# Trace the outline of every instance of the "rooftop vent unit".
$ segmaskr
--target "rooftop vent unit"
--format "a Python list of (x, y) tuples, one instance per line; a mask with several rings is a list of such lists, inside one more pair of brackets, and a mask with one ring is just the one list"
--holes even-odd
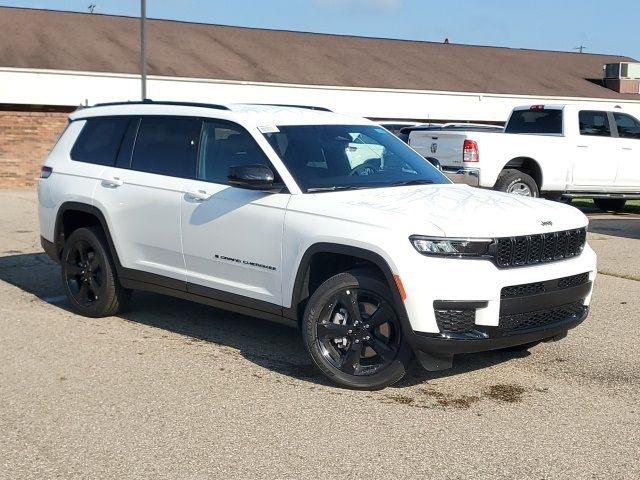
[(640, 94), (640, 63), (636, 62), (619, 62), (605, 64), (603, 68), (603, 82), (605, 86), (619, 93), (625, 93)]

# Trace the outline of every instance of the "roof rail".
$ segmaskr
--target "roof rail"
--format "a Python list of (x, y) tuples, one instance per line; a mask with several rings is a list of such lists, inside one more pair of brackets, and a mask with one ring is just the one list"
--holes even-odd
[(208, 108), (220, 110), (230, 110), (227, 106), (215, 104), (192, 102), (168, 101), (154, 101), (150, 99), (145, 99), (141, 101), (133, 101), (111, 102), (94, 104), (94, 107), (114, 106), (125, 105), (163, 105), (180, 106), (195, 107)]
[(250, 103), (246, 105), (268, 106), (285, 107), (298, 108), (318, 111), (331, 112), (333, 111), (325, 107), (305, 105), (284, 104), (266, 103)]

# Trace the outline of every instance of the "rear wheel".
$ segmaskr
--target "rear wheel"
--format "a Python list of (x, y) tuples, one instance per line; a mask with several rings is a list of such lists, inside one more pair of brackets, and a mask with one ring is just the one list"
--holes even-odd
[(517, 169), (506, 169), (501, 173), (493, 189), (522, 196), (539, 197), (539, 190), (538, 186), (533, 178), (527, 174)]
[(605, 198), (594, 198), (593, 201), (596, 207), (604, 211), (618, 212), (623, 210), (625, 205), (626, 201), (625, 199)]
[(307, 305), (302, 322), (302, 332), (305, 345), (313, 361), (324, 375), (334, 382), (347, 388), (373, 390), (380, 389), (395, 383), (403, 377), (412, 352), (403, 337), (399, 318), (387, 285), (365, 271), (353, 271), (335, 275), (324, 282), (312, 295)]
[(94, 227), (76, 229), (66, 241), (61, 260), (62, 272), (62, 279), (67, 297), (73, 309), (79, 314), (90, 317), (101, 317), (114, 315), (124, 307), (130, 298), (131, 291), (122, 287), (119, 283), (104, 234), (101, 229)]

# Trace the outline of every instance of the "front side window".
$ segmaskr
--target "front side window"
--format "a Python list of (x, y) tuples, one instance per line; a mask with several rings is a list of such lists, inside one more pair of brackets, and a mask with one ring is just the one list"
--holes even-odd
[(169, 176), (185, 178), (194, 178), (195, 174), (200, 133), (202, 125), (202, 119), (187, 117), (143, 117), (140, 124), (134, 148), (131, 164), (131, 168), (135, 170)]
[(279, 126), (277, 132), (263, 134), (284, 163), (302, 190), (309, 192), (357, 188), (372, 188), (412, 184), (449, 183), (449, 180), (422, 157), (384, 128), (371, 125), (299, 125), (295, 126)]
[(579, 111), (579, 127), (581, 135), (592, 136), (604, 136), (608, 137), (611, 136), (611, 132), (607, 112), (601, 111)]
[(633, 117), (629, 115), (618, 113), (613, 113), (618, 132), (618, 136), (624, 138), (640, 138), (640, 122)]
[(106, 166), (114, 166), (120, 145), (129, 121), (129, 117), (120, 117), (99, 117), (87, 119), (71, 151), (71, 156), (72, 160)]
[(200, 148), (200, 156), (197, 179), (224, 184), (228, 184), (229, 168), (233, 166), (252, 165), (260, 164), (268, 166), (273, 170), (268, 159), (252, 137), (245, 129), (233, 123), (222, 120), (206, 120), (203, 127)]

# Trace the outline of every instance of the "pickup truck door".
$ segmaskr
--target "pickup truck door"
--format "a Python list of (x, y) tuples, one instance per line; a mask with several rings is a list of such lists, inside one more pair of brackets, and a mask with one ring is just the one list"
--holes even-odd
[(240, 302), (247, 304), (247, 297), (258, 301), (253, 307), (272, 313), (278, 313), (282, 301), (281, 284), (282, 233), (286, 207), (291, 196), (286, 193), (269, 193), (230, 186), (227, 177), (230, 166), (253, 164), (264, 164), (274, 168), (250, 134), (241, 126), (225, 120), (207, 119), (204, 123), (201, 136), (196, 180), (185, 180), (181, 204), (182, 239), (187, 278), (187, 288), (189, 292), (233, 303)]
[(640, 192), (640, 122), (632, 116), (614, 111), (613, 115), (618, 134), (618, 146), (620, 159), (615, 182), (616, 187), (621, 187), (625, 190), (636, 192)]
[(616, 150), (617, 142), (612, 136), (608, 113), (604, 111), (583, 110), (579, 112), (579, 133), (573, 162), (572, 185), (581, 189), (587, 189), (584, 187), (614, 187), (618, 166), (618, 160), (620, 156), (620, 152)]

